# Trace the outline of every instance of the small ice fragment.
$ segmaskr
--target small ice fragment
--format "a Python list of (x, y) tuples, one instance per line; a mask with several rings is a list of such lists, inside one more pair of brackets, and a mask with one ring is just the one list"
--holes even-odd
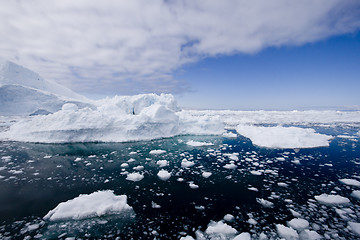
[(360, 200), (360, 190), (354, 190), (351, 194), (351, 196), (359, 200)]
[(199, 188), (199, 186), (191, 182), (190, 184), (189, 182), (189, 186), (191, 189), (195, 189)]
[(258, 189), (254, 187), (249, 187), (248, 190), (258, 192)]
[(142, 166), (137, 166), (132, 168), (135, 169), (133, 170), (140, 171), (144, 169), (144, 167)]
[(120, 166), (120, 167), (125, 168), (129, 167), (129, 164), (127, 163), (122, 163)]
[(159, 160), (158, 162), (157, 160), (157, 165), (160, 167), (164, 167), (168, 166), (168, 161), (166, 160)]
[(82, 158), (78, 157), (73, 161), (77, 162), (82, 160)]
[(42, 158), (46, 159), (51, 158), (53, 156), (49, 155), (47, 155)]
[(192, 161), (190, 161), (186, 159), (183, 159), (181, 163), (181, 167), (186, 168), (188, 168), (193, 166), (196, 164)]
[(208, 178), (213, 174), (210, 172), (203, 172), (202, 175), (202, 177), (207, 178)]
[(360, 237), (360, 223), (354, 222), (349, 221), (348, 224), (351, 231), (356, 235)]
[(233, 238), (233, 240), (251, 240), (251, 236), (250, 233), (246, 232), (243, 232)]
[(231, 164), (227, 164), (223, 166), (225, 169), (229, 169), (230, 170), (235, 169), (238, 167), (233, 163), (229, 163)]
[(154, 155), (158, 155), (166, 153), (166, 152), (167, 151), (163, 150), (157, 149), (159, 150), (152, 150), (148, 153)]
[(237, 134), (230, 132), (226, 132), (225, 133), (224, 132), (222, 136), (224, 137), (231, 138), (237, 138)]
[(267, 200), (260, 198), (256, 198), (256, 201), (264, 207), (269, 208), (270, 208), (274, 207), (274, 203), (271, 202)]
[(127, 211), (132, 210), (132, 207), (127, 204), (127, 195), (115, 195), (110, 189), (105, 191), (100, 191), (89, 194), (80, 195), (73, 199), (61, 203), (55, 208), (47, 213), (44, 217), (45, 220), (49, 220), (51, 221), (65, 219), (72, 219), (76, 220), (81, 219), (92, 217), (97, 217), (109, 214), (118, 214)]
[(223, 219), (228, 222), (230, 222), (234, 221), (235, 217), (234, 216), (230, 214), (226, 214)]
[(144, 177), (145, 176), (139, 173), (131, 173), (127, 175), (126, 180), (127, 180), (135, 182), (141, 181)]
[(258, 176), (262, 175), (262, 172), (253, 170), (254, 171), (250, 171), (251, 174), (253, 175), (257, 175)]
[(315, 198), (319, 203), (330, 206), (343, 205), (349, 204), (350, 202), (350, 200), (348, 198), (340, 196), (341, 195), (336, 195), (320, 194), (322, 195), (315, 196)]
[(283, 238), (287, 240), (295, 240), (299, 239), (299, 236), (297, 232), (293, 229), (285, 226), (281, 224), (276, 224), (277, 232), (280, 237)]
[(237, 230), (228, 225), (222, 221), (217, 222), (211, 221), (208, 225), (207, 229), (205, 230), (206, 234), (213, 235), (233, 235), (237, 233)]
[(195, 240), (193, 237), (188, 235), (189, 236), (181, 237), (180, 240)]
[(280, 182), (276, 184), (279, 186), (282, 187), (288, 187), (288, 184), (281, 182)]
[(171, 175), (168, 171), (164, 170), (160, 170), (157, 175), (159, 178), (160, 179), (164, 181), (168, 180), (171, 176)]
[(315, 231), (310, 231), (312, 230), (305, 229), (304, 231), (300, 232), (299, 236), (301, 240), (302, 239), (317, 240), (323, 239), (323, 237)]
[(190, 140), (191, 141), (189, 141), (185, 144), (195, 147), (206, 146), (210, 146), (214, 145), (214, 144), (206, 142), (202, 142)]
[(152, 201), (152, 208), (157, 209), (161, 208), (161, 206)]
[(292, 220), (288, 222), (288, 226), (300, 232), (305, 229), (309, 228), (309, 222), (307, 220), (300, 218), (296, 218), (292, 219)]
[(339, 179), (339, 181), (343, 184), (356, 187), (360, 187), (360, 182), (354, 179)]

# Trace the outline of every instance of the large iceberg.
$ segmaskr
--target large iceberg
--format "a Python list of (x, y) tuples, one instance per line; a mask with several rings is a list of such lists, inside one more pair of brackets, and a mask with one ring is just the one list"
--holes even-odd
[(143, 94), (143, 95), (116, 97), (92, 102), (94, 107), (78, 108), (74, 103), (67, 103), (63, 105), (62, 109), (52, 114), (46, 115), (33, 116), (22, 120), (12, 125), (8, 131), (0, 133), (0, 139), (30, 142), (94, 142), (98, 141), (105, 142), (117, 142), (146, 140), (188, 134), (222, 134), (224, 126), (219, 117), (200, 117), (196, 118), (183, 115), (179, 109), (173, 96), (169, 94)]

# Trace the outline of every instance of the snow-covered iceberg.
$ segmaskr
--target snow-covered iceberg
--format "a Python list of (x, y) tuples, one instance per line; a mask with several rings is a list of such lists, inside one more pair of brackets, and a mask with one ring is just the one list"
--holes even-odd
[(143, 95), (116, 97), (93, 102), (94, 107), (79, 108), (74, 104), (68, 103), (63, 105), (61, 110), (49, 115), (34, 116), (29, 118), (24, 119), (12, 125), (8, 131), (0, 133), (0, 139), (30, 142), (94, 142), (98, 141), (105, 142), (122, 142), (129, 141), (148, 140), (187, 134), (222, 134), (224, 126), (219, 117), (207, 117), (193, 118), (185, 116), (179, 110), (173, 96), (169, 94), (143, 94)]
[(56, 221), (54, 220), (71, 219), (76, 220), (93, 217), (97, 217), (105, 215), (114, 214), (120, 214), (128, 211), (132, 211), (132, 207), (127, 204), (127, 195), (116, 195), (110, 190), (106, 190), (104, 191), (99, 191), (86, 195), (81, 195), (73, 199), (61, 203), (55, 208), (47, 213), (44, 217), (45, 220)]
[(322, 134), (316, 133), (314, 129), (294, 127), (284, 127), (280, 126), (272, 127), (255, 126), (245, 125), (240, 125), (236, 127), (238, 133), (250, 139), (254, 145), (271, 148), (311, 148), (316, 147), (329, 146), (329, 140), (333, 137)]

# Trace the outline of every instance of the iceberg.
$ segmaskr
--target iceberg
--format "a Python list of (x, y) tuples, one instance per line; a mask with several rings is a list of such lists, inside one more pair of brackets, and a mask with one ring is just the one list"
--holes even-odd
[(44, 217), (45, 220), (51, 221), (69, 219), (78, 220), (87, 218), (96, 217), (113, 214), (119, 214), (123, 213), (127, 211), (132, 211), (132, 207), (127, 204), (127, 195), (116, 195), (110, 190), (106, 190), (104, 191), (99, 191), (89, 194), (81, 195), (71, 200), (66, 201), (61, 203), (55, 208), (47, 213)]
[(239, 134), (244, 136), (250, 139), (253, 144), (261, 147), (274, 148), (278, 148), (282, 149), (287, 148), (309, 148), (329, 146), (329, 142), (332, 137), (327, 135), (316, 133), (314, 129), (307, 128), (291, 127), (284, 127), (280, 126), (272, 127), (255, 126), (245, 125), (240, 125), (235, 128)]

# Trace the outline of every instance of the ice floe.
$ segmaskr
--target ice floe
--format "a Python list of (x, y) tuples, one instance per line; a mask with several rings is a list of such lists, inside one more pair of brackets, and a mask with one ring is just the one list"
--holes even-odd
[(348, 198), (340, 196), (341, 195), (334, 195), (322, 194), (314, 197), (320, 203), (326, 205), (332, 206), (341, 205), (345, 205), (350, 203), (350, 201)]
[(213, 143), (203, 142), (191, 140), (189, 141), (185, 144), (195, 147), (206, 146), (210, 146), (214, 145)]
[(144, 175), (136, 172), (134, 173), (129, 173), (126, 178), (126, 180), (132, 181), (135, 182), (141, 181), (144, 177)]
[(157, 175), (159, 178), (160, 179), (164, 181), (168, 180), (171, 176), (171, 173), (167, 172), (169, 171), (164, 170), (160, 170)]
[(306, 129), (297, 127), (284, 127), (280, 126), (272, 127), (252, 126), (246, 125), (240, 125), (236, 127), (238, 133), (250, 139), (254, 145), (270, 148), (309, 148), (325, 146), (329, 146), (329, 140), (333, 137), (317, 133), (313, 129), (307, 128)]
[(57, 207), (47, 213), (43, 219), (52, 221), (66, 219), (72, 219), (77, 220), (92, 217), (97, 217), (105, 215), (114, 214), (120, 214), (126, 211), (132, 210), (132, 207), (127, 204), (127, 195), (116, 195), (110, 190), (105, 190), (92, 193), (87, 195), (85, 194), (68, 201), (60, 203)]
[(356, 187), (360, 187), (360, 182), (354, 179), (339, 179), (339, 181), (343, 184)]

